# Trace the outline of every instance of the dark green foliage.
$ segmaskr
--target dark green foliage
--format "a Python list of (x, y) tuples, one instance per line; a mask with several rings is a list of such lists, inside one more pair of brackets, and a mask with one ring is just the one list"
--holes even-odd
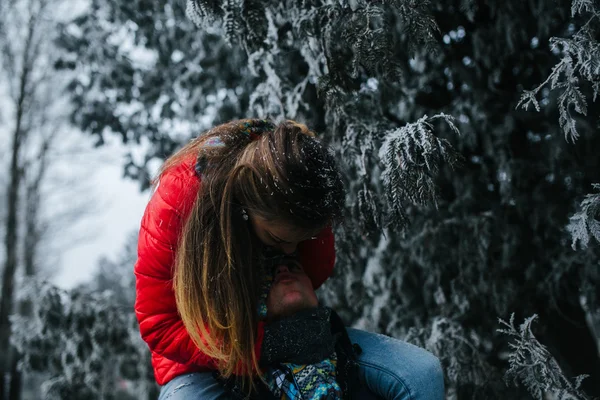
[(499, 332), (512, 336), (514, 340), (509, 344), (513, 351), (509, 357), (510, 369), (506, 372), (505, 379), (516, 384), (523, 384), (535, 399), (542, 400), (549, 394), (559, 400), (571, 400), (588, 398), (580, 389), (583, 380), (589, 376), (581, 375), (574, 378), (574, 382), (570, 382), (564, 375), (556, 361), (545, 347), (538, 342), (531, 330), (531, 324), (536, 319), (536, 315), (526, 319), (518, 329), (514, 326), (514, 313), (509, 322), (499, 321), (507, 328), (499, 329)]
[(198, 24), (203, 22), (208, 21), (212, 22), (215, 18), (221, 18), (223, 15), (223, 9), (221, 6), (221, 0), (214, 0), (212, 1), (191, 1), (187, 2), (186, 13), (191, 20)]
[[(600, 221), (597, 219), (600, 214), (600, 193), (595, 193), (593, 194), (588, 194), (581, 203), (580, 210), (571, 217), (567, 228), (573, 239), (572, 244), (573, 249), (576, 250), (576, 245), (578, 241), (584, 248), (588, 246), (590, 239), (590, 235), (600, 243)], [(596, 191), (600, 191), (600, 184), (594, 184), (593, 186)]]
[(242, 6), (241, 17), (245, 24), (244, 32), (248, 35), (245, 40), (245, 43), (249, 51), (260, 48), (267, 37), (267, 26), (268, 22), (266, 17), (264, 5), (263, 1), (259, 0), (244, 0)]
[[(23, 356), (22, 367), (29, 372), (44, 372), (50, 377), (41, 387), (46, 399), (86, 399), (106, 399), (139, 398), (143, 395), (148, 396), (155, 386), (146, 345), (140, 338), (135, 316), (129, 307), (125, 308), (117, 303), (110, 292), (89, 293), (83, 288), (66, 292), (47, 284), (32, 284), (24, 295), (33, 302), (33, 318), (13, 317), (13, 342)], [(127, 381), (134, 383), (134, 393), (121, 392), (117, 387)]]
[[(449, 381), (458, 383), (458, 386), (474, 388), (473, 393), (473, 398), (490, 399), (499, 399), (506, 398), (502, 395), (504, 391), (501, 383), (501, 371), (487, 362), (481, 355), (484, 351), (488, 351), (491, 344), (487, 339), (483, 338), (473, 331), (468, 332), (457, 322), (447, 318), (434, 318), (430, 327), (418, 329), (414, 328), (409, 329), (406, 340), (439, 355), (443, 367)], [(454, 387), (448, 389), (447, 397), (455, 397), (457, 394)]]
[(141, 0), (130, 2), (110, 2), (95, 0), (88, 11), (69, 23), (64, 24), (58, 44), (67, 52), (56, 66), (74, 69), (75, 73), (69, 88), (75, 108), (71, 118), (74, 123), (97, 138), (98, 145), (104, 144), (106, 134), (114, 133), (120, 136), (123, 142), (149, 146), (141, 161), (130, 155), (125, 170), (126, 175), (140, 181), (142, 188), (147, 188), (150, 180), (146, 166), (149, 160), (166, 158), (192, 131), (196, 134), (214, 124), (239, 116), (247, 106), (250, 80), (246, 79), (247, 71), (245, 53), (229, 48), (218, 31), (199, 33), (192, 23), (186, 19), (183, 2), (161, 2), (150, 0)]
[[(581, 90), (587, 87), (594, 102), (600, 92), (600, 45), (597, 40), (600, 27), (600, 9), (591, 0), (573, 0), (571, 8), (571, 15), (581, 23), (581, 27), (570, 38), (556, 37), (550, 38), (550, 44), (554, 53), (562, 57), (558, 63), (552, 68), (552, 72), (545, 81), (534, 89), (525, 91), (519, 103), (526, 110), (531, 103), (538, 112), (540, 108), (536, 97), (542, 88), (549, 84), (551, 90), (560, 92), (558, 99), (559, 123), (565, 134), (566, 140), (575, 141), (579, 136), (576, 125), (576, 118), (572, 113), (573, 111), (584, 116), (588, 115), (588, 100)], [(569, 30), (574, 31), (576, 25), (570, 25)]]
[(462, 160), (462, 156), (454, 150), (448, 140), (438, 138), (434, 135), (432, 122), (436, 119), (443, 119), (458, 134), (458, 130), (454, 124), (452, 117), (442, 114), (430, 118), (425, 116), (414, 123), (407, 124), (401, 128), (385, 133), (385, 139), (381, 148), (379, 157), (384, 166), (381, 176), (383, 185), (391, 210), (391, 219), (401, 226), (407, 223), (408, 217), (402, 204), (405, 199), (414, 204), (425, 206), (432, 204), (437, 204), (434, 180), (438, 175), (440, 167), (444, 163), (453, 167)]

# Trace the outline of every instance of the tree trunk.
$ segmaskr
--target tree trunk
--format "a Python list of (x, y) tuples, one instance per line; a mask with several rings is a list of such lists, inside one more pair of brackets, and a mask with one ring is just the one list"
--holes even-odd
[(17, 267), (18, 197), (22, 175), (20, 165), (21, 147), (27, 132), (23, 128), (23, 121), (26, 105), (31, 67), (31, 52), (35, 23), (35, 18), (32, 17), (29, 22), (28, 32), (23, 52), (22, 68), (19, 80), (19, 88), (16, 103), (15, 127), (12, 139), (10, 170), (7, 200), (7, 214), (5, 240), (5, 246), (6, 258), (2, 280), (0, 308), (0, 400), (4, 400), (7, 396), (6, 379), (11, 369), (9, 361), (11, 327), (9, 317), (13, 310), (14, 280)]
[(8, 400), (21, 400), (22, 384), (22, 372), (17, 368), (20, 356), (16, 350), (13, 347), (12, 356), (10, 372), (10, 378), (8, 382), (9, 386)]
[[(4, 267), (0, 305), (0, 377), (0, 400), (4, 400), (6, 395), (6, 376), (10, 369), (8, 358), (10, 346), (10, 338), (11, 328), (9, 318), (13, 308), (14, 284), (14, 279), (17, 266), (17, 229), (18, 195), (21, 179), (21, 174), (18, 162), (22, 138), (21, 125), (23, 113), (22, 102), (20, 102), (17, 112), (17, 118), (15, 131), (13, 136), (13, 140), (10, 169), (10, 178), (8, 191), (7, 214), (5, 245), (6, 259)], [(21, 80), (23, 86), (25, 80)], [(22, 100), (23, 96), (19, 98)]]
[[(41, 229), (40, 222), (38, 217), (41, 203), (40, 196), (40, 186), (45, 174), (47, 157), (49, 146), (52, 135), (48, 139), (44, 140), (38, 156), (39, 164), (37, 174), (27, 186), (25, 197), (26, 212), (25, 215), (25, 232), (22, 256), (24, 267), (25, 282), (35, 276), (36, 270), (35, 266), (37, 251), (41, 235)], [(20, 400), (22, 391), (22, 372), (17, 367), (22, 355), (13, 348), (11, 352), (11, 365), (9, 385), (9, 400)], [(33, 311), (31, 300), (25, 299), (19, 304), (18, 313), (24, 317), (30, 317)]]

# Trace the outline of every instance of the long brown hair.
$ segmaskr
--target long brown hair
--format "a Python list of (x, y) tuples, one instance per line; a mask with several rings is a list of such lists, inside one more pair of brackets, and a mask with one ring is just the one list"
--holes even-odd
[[(158, 177), (180, 163), (196, 160), (201, 179), (201, 187), (189, 217), (184, 226), (178, 247), (174, 275), (174, 288), (179, 313), (190, 336), (203, 353), (217, 360), (221, 375), (226, 377), (243, 372), (245, 383), (252, 385), (251, 375), (259, 369), (254, 349), (257, 321), (257, 305), (261, 278), (259, 273), (262, 245), (254, 233), (250, 222), (244, 216), (245, 212), (307, 232), (314, 232), (339, 218), (344, 203), (344, 190), (333, 156), (314, 136), (306, 126), (293, 121), (285, 121), (277, 125), (265, 120), (241, 120), (219, 125), (195, 139), (165, 162)], [(265, 129), (259, 137), (248, 135), (247, 126), (261, 126)]]

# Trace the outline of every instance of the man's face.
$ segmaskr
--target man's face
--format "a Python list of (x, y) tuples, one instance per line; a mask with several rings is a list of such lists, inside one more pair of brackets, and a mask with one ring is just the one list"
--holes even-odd
[(296, 260), (287, 258), (283, 260), (280, 264), (275, 267), (273, 282), (267, 300), (268, 317), (278, 317), (290, 315), (300, 310), (308, 308), (313, 308), (318, 306), (318, 301), (310, 279), (304, 272), (301, 264)]

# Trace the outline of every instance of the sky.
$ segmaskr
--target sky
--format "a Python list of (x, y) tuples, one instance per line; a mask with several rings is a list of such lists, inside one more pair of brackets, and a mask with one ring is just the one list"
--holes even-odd
[[(40, 247), (41, 261), (48, 270), (48, 275), (54, 284), (66, 289), (89, 280), (97, 266), (98, 259), (103, 256), (114, 258), (118, 255), (130, 234), (140, 228), (139, 224), (150, 192), (140, 193), (137, 183), (122, 178), (123, 156), (126, 149), (116, 140), (108, 140), (108, 144), (94, 150), (90, 137), (63, 125), (58, 125), (57, 131), (60, 136), (57, 140), (49, 170), (44, 179), (42, 206), (51, 225), (57, 221), (55, 214), (60, 215), (67, 212), (68, 218), (58, 217), (59, 223), (51, 226), (51, 231), (47, 238), (47, 247)], [(6, 173), (10, 154), (9, 147), (12, 140), (14, 105), (9, 96), (10, 78), (4, 69), (0, 69), (0, 137), (0, 183), (6, 184)], [(90, 4), (86, 1), (74, 2), (61, 3), (53, 16), (72, 18)], [(64, 100), (52, 94), (52, 102), (46, 106), (51, 115), (57, 115), (55, 108), (62, 114), (67, 110)], [(39, 148), (38, 134), (29, 137), (23, 150), (28, 157)], [(45, 70), (44, 59), (38, 61), (41, 70)], [(15, 50), (20, 50), (19, 45), (20, 35), (16, 40)], [(0, 253), (0, 260), (5, 256)], [(82, 211), (78, 208), (83, 205)]]
[[(116, 258), (131, 233), (138, 230), (142, 214), (151, 192), (141, 193), (136, 182), (122, 178), (125, 148), (117, 138), (105, 137), (107, 144), (94, 150), (91, 145), (92, 139), (73, 128), (60, 125), (59, 133), (51, 170), (45, 176), (46, 185), (42, 197), (42, 207), (51, 226), (51, 231), (46, 237), (47, 247), (40, 246), (41, 262), (48, 271), (46, 275), (58, 286), (68, 289), (91, 278), (100, 257)], [(0, 183), (5, 184), (3, 173), (7, 170), (10, 140), (13, 126), (14, 105), (9, 96), (11, 80), (4, 69), (0, 69), (0, 105)], [(70, 20), (90, 6), (88, 1), (57, 2), (48, 21), (55, 19), (59, 21)], [(150, 66), (155, 62), (155, 54), (134, 45), (132, 36), (114, 38), (122, 42), (122, 48), (134, 62)], [(66, 98), (58, 98), (51, 91), (51, 101), (43, 109), (59, 121), (59, 114), (69, 114), (70, 108)], [(24, 153), (30, 153), (39, 148), (38, 134), (30, 135), (25, 145)], [(11, 27), (22, 35), (17, 35), (14, 48), (17, 53), (21, 50), (23, 39), (21, 27), (16, 21)], [(37, 70), (46, 71), (48, 59), (43, 54), (36, 60)], [(54, 88), (55, 81), (48, 81), (48, 87)], [(0, 248), (0, 260), (4, 257)]]
[(81, 220), (85, 232), (94, 232), (90, 239), (82, 243), (77, 243), (73, 246), (63, 245), (64, 250), (61, 256), (60, 265), (60, 270), (51, 280), (58, 286), (67, 289), (89, 280), (97, 266), (98, 259), (103, 256), (114, 258), (118, 255), (130, 233), (138, 230), (143, 212), (150, 195), (149, 190), (141, 194), (138, 184), (129, 179), (122, 179), (122, 165), (123, 159), (120, 155), (126, 150), (115, 142), (97, 150), (100, 156), (109, 155), (108, 160), (100, 164), (91, 180), (94, 200), (103, 206), (91, 216)]

